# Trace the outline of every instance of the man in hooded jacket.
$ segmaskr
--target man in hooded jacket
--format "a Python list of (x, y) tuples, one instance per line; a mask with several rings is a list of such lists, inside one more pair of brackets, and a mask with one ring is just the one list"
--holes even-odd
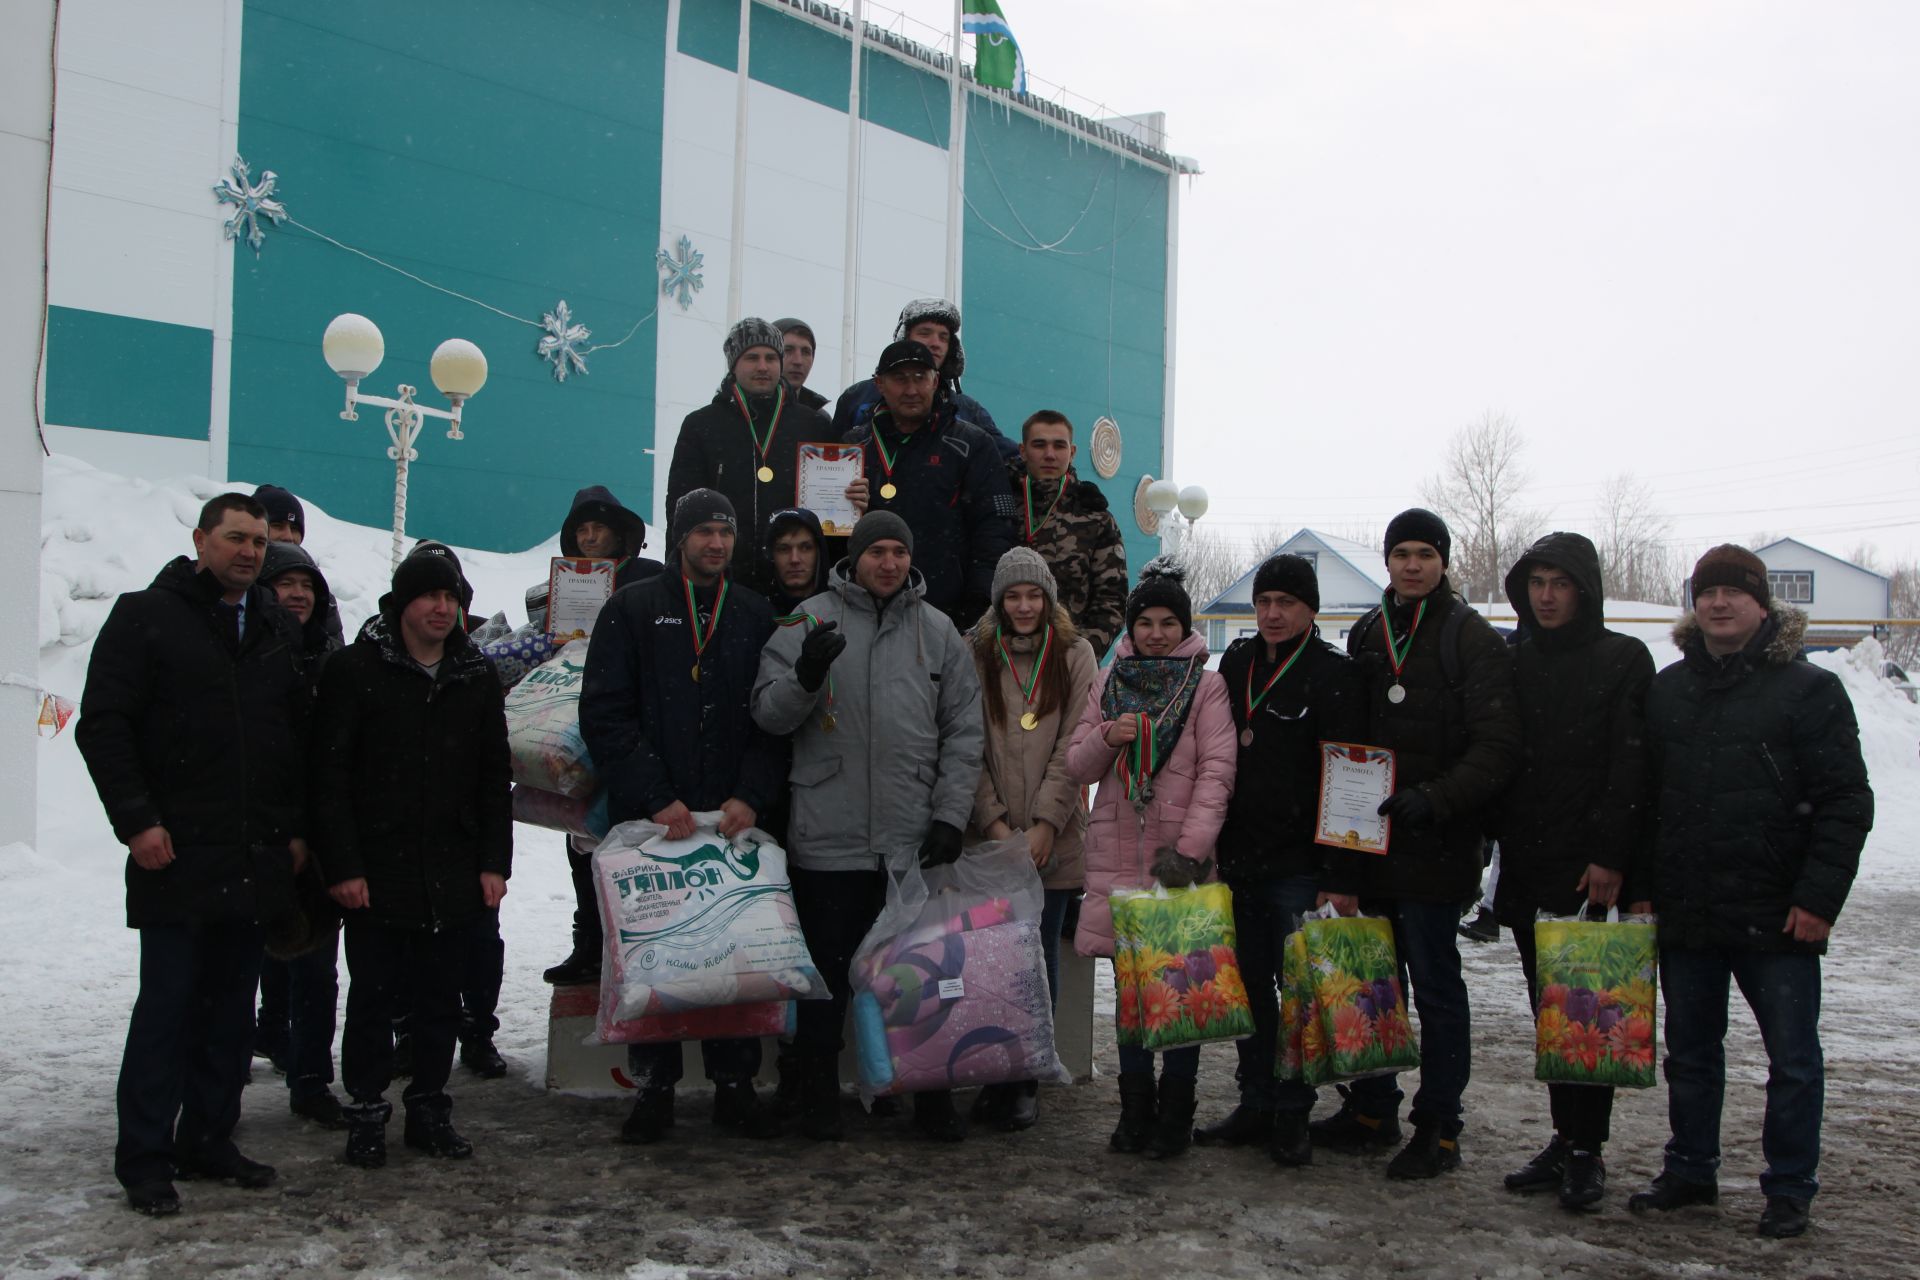
[[(1489, 814), (1488, 830), (1501, 842), (1501, 868), (1494, 905), (1496, 920), (1512, 929), (1534, 1008), (1539, 992), (1533, 922), (1540, 912), (1567, 917), (1589, 907), (1601, 917), (1613, 906), (1647, 908), (1644, 858), (1650, 813), (1644, 713), (1654, 665), (1644, 642), (1604, 627), (1604, 590), (1599, 555), (1592, 542), (1578, 533), (1553, 532), (1536, 541), (1512, 567), (1504, 583), (1519, 622), (1513, 653), (1514, 686), (1524, 745), (1523, 767)], [(1600, 1150), (1608, 1138), (1613, 1089), (1602, 1085), (1548, 1084), (1554, 1138), (1530, 1163), (1505, 1178), (1505, 1186), (1516, 1193), (1556, 1192), (1562, 1206), (1575, 1210), (1597, 1204), (1605, 1194), (1605, 1169)]]
[[(1002, 461), (1014, 458), (1018, 444), (1005, 436), (983, 404), (962, 391), (960, 379), (965, 369), (965, 354), (960, 339), (961, 316), (958, 306), (945, 298), (923, 298), (910, 301), (900, 312), (892, 340), (912, 340), (927, 346), (934, 354), (941, 398), (951, 405), (955, 415), (988, 433)], [(833, 417), (836, 438), (848, 438), (847, 433), (867, 423), (884, 401), (875, 379), (868, 378), (843, 391), (836, 402)]]

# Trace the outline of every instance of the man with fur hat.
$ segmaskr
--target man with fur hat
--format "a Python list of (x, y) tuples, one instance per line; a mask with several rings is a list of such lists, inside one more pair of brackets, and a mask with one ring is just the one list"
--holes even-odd
[[(1578, 533), (1554, 532), (1533, 543), (1508, 572), (1504, 585), (1520, 626), (1512, 649), (1515, 691), (1525, 749), (1524, 764), (1503, 797), (1490, 810), (1487, 827), (1500, 843), (1501, 869), (1494, 896), (1495, 917), (1512, 930), (1528, 986), (1530, 1008), (1537, 1007), (1539, 990), (1533, 924), (1539, 912), (1570, 917), (1588, 905), (1602, 918), (1608, 908), (1646, 909), (1645, 848), (1650, 806), (1643, 712), (1654, 666), (1644, 642), (1604, 627), (1601, 559), (1592, 542)], [(1529, 1163), (1504, 1179), (1508, 1191), (1556, 1194), (1562, 1207), (1579, 1210), (1599, 1203), (1606, 1189), (1602, 1145), (1608, 1140), (1613, 1089), (1604, 1085), (1548, 1084), (1554, 1138)]]
[(1804, 660), (1805, 613), (1772, 599), (1765, 564), (1746, 548), (1723, 544), (1703, 554), (1690, 579), (1693, 607), (1673, 631), (1683, 657), (1654, 676), (1645, 707), (1656, 797), (1652, 902), (1658, 915), (1670, 1129), (1663, 1172), (1628, 1204), (1637, 1213), (1716, 1203), (1729, 984), (1736, 980), (1757, 1021), (1770, 1063), (1762, 1141), (1763, 1237), (1793, 1237), (1806, 1231), (1816, 1190), (1824, 1093), (1824, 1066), (1818, 1031), (1822, 953), (1849, 891), (1873, 817), (1873, 801), (1851, 701), (1837, 676)]
[[(931, 351), (938, 374), (937, 393), (952, 409), (956, 416), (988, 433), (1003, 460), (1016, 454), (1016, 444), (1006, 438), (984, 406), (961, 390), (960, 380), (965, 368), (965, 354), (959, 338), (961, 314), (954, 302), (939, 298), (921, 298), (907, 303), (901, 310), (892, 340), (919, 342)], [(867, 423), (885, 401), (875, 379), (867, 379), (845, 390), (837, 401), (832, 419), (839, 439), (849, 438), (847, 433)]]
[(866, 423), (853, 429), (846, 440), (863, 448), (865, 475), (848, 486), (847, 495), (859, 512), (886, 511), (899, 515), (913, 532), (920, 548), (915, 570), (924, 578), (926, 601), (962, 627), (970, 626), (988, 606), (992, 577), (1000, 557), (1012, 543), (1013, 501), (1005, 473), (985, 432), (959, 418), (937, 393), (935, 356), (918, 341), (900, 340), (887, 347), (876, 366), (876, 378), (885, 401)]
[(393, 1076), (393, 1015), (403, 1009), (410, 1013), (411, 1079), (405, 1093), (405, 1144), (437, 1157), (466, 1157), (473, 1148), (451, 1125), (451, 1100), (445, 1092), (460, 1026), (461, 989), (476, 916), (496, 910), (506, 891), (512, 856), (511, 780), (503, 692), (491, 664), (460, 627), (462, 580), (453, 557), (428, 548), (407, 556), (397, 568), (376, 628), (330, 660), (320, 682), (310, 767), (315, 850), (334, 899), (345, 911), (345, 945), (351, 977), (342, 1046), (348, 1162), (371, 1169), (385, 1163), (386, 1090)]
[(1010, 488), (1017, 512), (1018, 541), (1040, 552), (1058, 581), (1059, 601), (1098, 657), (1104, 657), (1121, 630), (1129, 584), (1123, 537), (1100, 486), (1080, 479), (1072, 468), (1077, 451), (1072, 423), (1064, 414), (1043, 408), (1024, 422), (1018, 455), (1007, 463)]
[[(840, 1139), (838, 1066), (852, 955), (882, 907), (889, 868), (916, 856), (923, 867), (950, 863), (958, 857), (973, 804), (985, 739), (972, 654), (949, 618), (927, 605), (925, 580), (913, 563), (917, 535), (899, 515), (882, 509), (863, 516), (850, 535), (848, 556), (833, 569), (828, 590), (807, 602), (805, 614), (779, 629), (761, 654), (752, 696), (753, 718), (766, 733), (792, 737), (792, 821), (788, 848), (797, 908), (810, 953), (834, 998), (799, 1002), (795, 1046), (806, 1063), (802, 1129), (812, 1139)], [(942, 1140), (960, 1140), (966, 1131), (949, 1092), (916, 1095), (915, 1122), (924, 1134)]]
[(806, 407), (824, 412), (829, 399), (805, 385), (814, 365), (817, 344), (813, 330), (805, 321), (788, 316), (771, 322), (782, 338), (782, 375), (798, 401)]
[(797, 444), (838, 439), (825, 414), (800, 402), (782, 375), (783, 337), (778, 328), (757, 317), (746, 317), (730, 329), (723, 345), (728, 371), (711, 403), (686, 416), (676, 439), (666, 487), (666, 511), (673, 513), (683, 495), (696, 488), (711, 488), (725, 495), (746, 526), (734, 548), (730, 577), (764, 595), (770, 593), (763, 537), (769, 514), (792, 505), (797, 497)]
[[(617, 594), (602, 608), (591, 639), (579, 706), (581, 734), (605, 784), (611, 823), (650, 819), (678, 840), (695, 833), (694, 813), (720, 811), (719, 833), (728, 837), (759, 825), (759, 816), (774, 807), (787, 760), (786, 743), (756, 726), (747, 706), (763, 647), (774, 630), (773, 615), (764, 597), (728, 579), (737, 539), (737, 515), (724, 494), (704, 487), (681, 496), (670, 523), (675, 570)], [(715, 1085), (713, 1123), (756, 1138), (773, 1137), (779, 1128), (753, 1091), (762, 1053), (755, 1038), (703, 1041), (704, 1070)], [(621, 1136), (631, 1143), (656, 1143), (674, 1123), (674, 1090), (681, 1076), (681, 1045), (630, 1045), (628, 1064), (638, 1092)]]
[[(1484, 848), (1482, 816), (1522, 763), (1522, 751), (1508, 647), (1498, 632), (1453, 591), (1446, 574), (1452, 539), (1445, 522), (1433, 512), (1415, 507), (1390, 520), (1383, 547), (1391, 581), (1382, 603), (1358, 620), (1347, 637), (1365, 692), (1368, 725), (1364, 742), (1394, 750), (1396, 791), (1380, 808), (1390, 822), (1387, 853), (1334, 861), (1329, 867), (1328, 894), (1344, 914), (1359, 908), (1392, 919), (1398, 956), (1420, 1019), (1421, 1082), (1410, 1112), (1415, 1132), (1386, 1168), (1391, 1179), (1429, 1178), (1459, 1168), (1462, 1097), (1470, 1075), (1470, 1012), (1455, 932), (1462, 909), (1478, 891)], [(1385, 1075), (1360, 1079), (1344, 1089), (1340, 1113), (1309, 1126), (1315, 1145), (1345, 1150), (1392, 1147), (1400, 1137), (1398, 1077)]]

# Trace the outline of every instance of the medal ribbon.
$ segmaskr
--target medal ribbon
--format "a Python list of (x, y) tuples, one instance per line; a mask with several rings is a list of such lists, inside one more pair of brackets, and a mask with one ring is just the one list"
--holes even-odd
[(1252, 691), (1253, 664), (1249, 664), (1246, 685), (1246, 720), (1251, 723), (1254, 713), (1265, 700), (1273, 686), (1283, 677), (1300, 656), (1312, 636), (1312, 629), (1308, 628), (1293, 652), (1266, 682), (1257, 696)]
[(774, 411), (764, 438), (760, 436), (747, 402), (736, 383), (731, 388), (734, 400), (745, 419), (762, 465), (770, 466), (768, 452), (783, 413), (786, 400), (786, 390), (784, 380), (779, 383)]
[[(818, 625), (818, 619), (804, 612), (800, 612), (775, 618), (777, 625), (784, 627), (804, 624), (809, 629)], [(827, 695), (826, 707), (830, 710), (834, 700), (833, 676), (829, 670), (825, 688)]]
[(683, 585), (694, 646), (697, 665), (717, 629), (727, 597), (730, 583), (728, 577), (722, 576), (716, 602), (708, 624), (703, 630), (700, 624), (697, 607), (690, 581), (683, 575)]
[(1423, 597), (1416, 610), (1411, 628), (1403, 640), (1396, 640), (1390, 620), (1391, 598), (1384, 599), (1381, 614), (1383, 630), (1387, 644), (1389, 660), (1394, 675), (1397, 681), (1409, 655), (1414, 638), (1427, 606), (1428, 598)]
[(1023, 478), (1025, 493), (1026, 542), (1031, 545), (1036, 532), (1045, 526), (1064, 493), (1067, 479), (1063, 476), (1055, 496), (1037, 525), (1033, 519), (1032, 480), (1029, 476)]
[(1154, 721), (1144, 712), (1137, 712), (1139, 731), (1134, 741), (1122, 749), (1117, 766), (1117, 772), (1124, 785), (1125, 794), (1129, 800), (1137, 803), (1146, 790), (1154, 772), (1156, 750), (1154, 740)]
[[(1046, 625), (1043, 641), (1029, 676), (1022, 687), (1024, 705), (1032, 706), (1039, 676), (1049, 654), (1055, 631), (1049, 621)], [(996, 622), (996, 642), (1009, 671), (1019, 684), (1018, 674), (1015, 669), (1000, 626)]]
[(875, 423), (873, 429), (873, 441), (880, 456), (884, 473), (887, 479), (891, 480), (897, 454), (889, 453), (879, 425)]

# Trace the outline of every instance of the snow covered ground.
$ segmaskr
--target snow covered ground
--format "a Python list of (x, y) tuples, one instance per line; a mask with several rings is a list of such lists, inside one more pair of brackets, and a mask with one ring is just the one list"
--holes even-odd
[[(281, 1083), (259, 1063), (239, 1134), (243, 1149), (278, 1166), (281, 1180), (263, 1193), (185, 1184), (185, 1213), (156, 1223), (128, 1213), (111, 1174), (114, 1078), (134, 983), (136, 937), (122, 926), (122, 849), (113, 841), (68, 732), (41, 744), (39, 845), (0, 848), (0, 1153), (0, 1275), (21, 1276), (623, 1275), (641, 1279), (783, 1275), (1135, 1276), (1912, 1277), (1920, 1250), (1912, 1207), (1920, 1191), (1920, 1050), (1908, 978), (1920, 970), (1920, 712), (1873, 674), (1878, 663), (1825, 653), (1813, 659), (1842, 675), (1855, 701), (1880, 810), (1858, 885), (1833, 938), (1823, 1027), (1829, 1070), (1826, 1152), (1813, 1236), (1775, 1245), (1754, 1238), (1764, 1057), (1744, 1008), (1735, 1000), (1721, 1206), (1651, 1223), (1628, 1216), (1624, 1198), (1656, 1172), (1666, 1131), (1664, 1089), (1620, 1097), (1608, 1154), (1614, 1187), (1602, 1211), (1581, 1218), (1503, 1192), (1498, 1177), (1545, 1141), (1545, 1094), (1531, 1079), (1531, 1027), (1511, 941), (1466, 949), (1477, 1045), (1460, 1173), (1431, 1184), (1386, 1184), (1378, 1161), (1321, 1155), (1310, 1170), (1279, 1172), (1260, 1153), (1196, 1150), (1171, 1168), (1106, 1153), (1117, 1104), (1109, 1080), (1045, 1093), (1040, 1126), (1025, 1135), (978, 1134), (957, 1148), (915, 1142), (902, 1120), (853, 1120), (851, 1141), (838, 1148), (711, 1139), (701, 1088), (683, 1088), (678, 1136), (652, 1150), (615, 1144), (622, 1102), (545, 1093), (546, 991), (538, 971), (564, 953), (572, 898), (556, 835), (523, 826), (502, 922), (509, 949), (499, 1044), (515, 1071), (492, 1083), (455, 1070), (456, 1117), (479, 1151), (473, 1162), (441, 1165), (399, 1150), (384, 1172), (350, 1171), (339, 1162), (340, 1141), (289, 1116)], [(167, 557), (189, 550), (188, 527), (212, 484), (145, 485), (54, 457), (46, 471), (41, 684), (77, 699), (92, 638), (117, 592), (144, 586)], [(309, 504), (309, 540), (354, 627), (384, 588), (388, 534), (334, 521)], [(523, 588), (544, 575), (551, 544), (515, 556), (461, 551), (480, 609), (520, 620)], [(1232, 1105), (1232, 1051), (1215, 1045), (1203, 1054), (1201, 1118)], [(1096, 1063), (1114, 1072), (1110, 1022), (1096, 1018)]]

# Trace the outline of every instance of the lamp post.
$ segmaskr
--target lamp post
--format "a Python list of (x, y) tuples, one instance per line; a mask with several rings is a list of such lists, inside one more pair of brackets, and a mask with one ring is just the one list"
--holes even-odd
[[(1170, 479), (1157, 479), (1148, 485), (1144, 498), (1147, 507), (1159, 517), (1161, 534), (1169, 552), (1177, 554), (1182, 536), (1208, 511), (1209, 498), (1205, 489), (1199, 485), (1180, 486)], [(1185, 529), (1171, 517), (1176, 510), (1185, 521)]]
[(430, 375), (437, 389), (449, 399), (450, 411), (414, 403), (416, 387), (399, 384), (397, 399), (360, 393), (359, 383), (377, 369), (384, 357), (384, 339), (377, 326), (364, 316), (346, 312), (332, 319), (323, 336), (323, 353), (328, 365), (346, 381), (346, 405), (340, 416), (343, 420), (358, 421), (357, 407), (363, 404), (386, 408), (385, 423), (391, 442), (386, 454), (395, 462), (392, 565), (396, 570), (403, 556), (409, 464), (420, 456), (415, 444), (427, 416), (449, 421), (448, 439), (462, 439), (461, 418), (463, 404), (484, 386), (488, 373), (485, 357), (476, 345), (463, 339), (447, 339), (436, 348), (430, 360)]

